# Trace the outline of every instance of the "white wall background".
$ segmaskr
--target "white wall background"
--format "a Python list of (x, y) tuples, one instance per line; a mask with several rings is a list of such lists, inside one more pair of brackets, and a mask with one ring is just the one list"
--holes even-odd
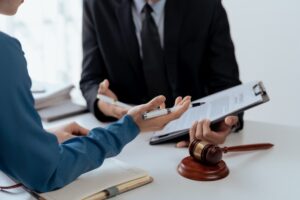
[[(236, 53), (240, 68), (242, 81), (262, 80), (265, 84), (271, 98), (270, 102), (247, 112), (245, 116), (246, 119), (256, 120), (291, 125), (300, 126), (300, 80), (300, 0), (222, 0), (227, 10), (231, 25), (231, 31), (236, 48)], [(81, 56), (81, 0), (26, 0), (15, 17), (9, 18), (0, 16), (0, 29), (13, 35), (20, 39), (25, 50), (31, 76), (36, 80), (45, 80), (49, 82), (72, 82), (77, 85), (80, 74)]]
[(82, 0), (26, 0), (15, 16), (11, 17), (0, 15), (0, 30), (8, 33), (17, 38), (21, 41), (22, 45), (28, 64), (29, 73), (33, 80), (44, 81), (55, 83), (71, 82), (77, 85), (79, 80), (80, 74), (82, 54), (81, 47), (81, 30), (82, 8)]
[(232, 36), (236, 47), (236, 54), (240, 69), (242, 81), (261, 80), (264, 82), (270, 96), (271, 101), (266, 104), (249, 111), (245, 114), (246, 119), (256, 120), (276, 123), (296, 126), (300, 126), (300, 0), (223, 0), (224, 7), (225, 6), (230, 20)]

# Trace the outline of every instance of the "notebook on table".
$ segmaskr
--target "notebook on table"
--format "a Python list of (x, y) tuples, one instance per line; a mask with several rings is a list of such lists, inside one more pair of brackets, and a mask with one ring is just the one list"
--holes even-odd
[(214, 124), (221, 121), (227, 116), (232, 115), (236, 115), (246, 110), (261, 104), (269, 101), (269, 97), (265, 88), (261, 81), (255, 81), (236, 86), (228, 89), (205, 97), (192, 102), (193, 103), (201, 103), (200, 106), (189, 108), (180, 118), (169, 123), (163, 130), (155, 132), (150, 140), (150, 144), (154, 145), (166, 142), (182, 140), (188, 138), (188, 131), (195, 121), (203, 120), (204, 119), (208, 119)]
[(73, 182), (63, 188), (55, 191), (44, 193), (37, 194), (39, 197), (39, 199), (46, 200), (96, 200), (106, 199), (118, 195), (122, 193), (136, 188), (144, 185), (148, 183), (152, 182), (153, 179), (149, 176), (147, 172), (141, 169), (133, 167), (127, 164), (116, 159), (106, 159), (102, 166), (94, 170), (82, 175)]

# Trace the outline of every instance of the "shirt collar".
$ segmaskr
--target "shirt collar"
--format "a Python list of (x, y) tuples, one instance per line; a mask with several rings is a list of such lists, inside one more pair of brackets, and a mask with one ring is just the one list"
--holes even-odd
[[(159, 0), (159, 1), (153, 4), (153, 3), (148, 4), (152, 7), (152, 8), (155, 14), (159, 14), (162, 13), (166, 3), (166, 0)], [(133, 0), (135, 6), (139, 14), (140, 13), (141, 13), (143, 8), (145, 4), (145, 0)]]

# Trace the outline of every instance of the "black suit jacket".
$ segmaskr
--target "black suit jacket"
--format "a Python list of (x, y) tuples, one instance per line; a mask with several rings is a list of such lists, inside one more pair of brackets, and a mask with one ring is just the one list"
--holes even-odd
[[(227, 16), (220, 0), (167, 0), (165, 8), (164, 52), (167, 75), (172, 95), (167, 97), (169, 107), (177, 96), (191, 95), (194, 100), (224, 89), (240, 84), (238, 67), (235, 57), (233, 43), (231, 39)], [(132, 104), (139, 104), (144, 103), (151, 99), (147, 94), (146, 84), (143, 75), (142, 61), (140, 56), (131, 9), (132, 0), (84, 0), (83, 23), (83, 63), (82, 75), (80, 84), (82, 92), (88, 104), (89, 109), (101, 120), (108, 119), (98, 111), (96, 96), (99, 83), (105, 79), (110, 80), (110, 87), (117, 95), (120, 101)]]

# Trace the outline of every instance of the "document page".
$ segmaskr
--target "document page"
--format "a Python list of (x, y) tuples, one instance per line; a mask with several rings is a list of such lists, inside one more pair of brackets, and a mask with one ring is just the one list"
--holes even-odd
[(221, 119), (229, 115), (245, 108), (249, 106), (257, 104), (264, 101), (262, 95), (259, 95), (257, 90), (256, 86), (258, 82), (253, 82), (241, 85), (240, 85), (217, 93), (197, 100), (192, 103), (199, 102), (205, 103), (200, 106), (191, 108), (183, 114), (180, 118), (169, 123), (163, 130), (156, 132), (154, 136), (159, 136), (179, 131), (188, 129), (192, 126), (194, 122), (199, 120), (208, 119), (213, 122)]

